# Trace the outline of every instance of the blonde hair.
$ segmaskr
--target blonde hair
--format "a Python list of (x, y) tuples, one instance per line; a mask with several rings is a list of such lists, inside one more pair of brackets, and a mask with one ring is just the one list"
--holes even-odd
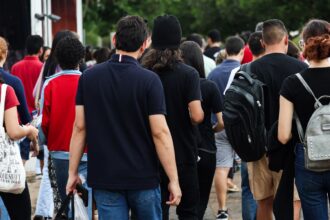
[(0, 61), (4, 60), (5, 58), (6, 60), (6, 57), (8, 49), (8, 44), (6, 40), (2, 37), (0, 37)]

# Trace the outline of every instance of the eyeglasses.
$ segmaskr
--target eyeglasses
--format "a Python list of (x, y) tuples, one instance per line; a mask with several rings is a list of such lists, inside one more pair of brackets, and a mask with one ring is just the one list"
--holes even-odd
[(299, 42), (299, 47), (302, 48), (303, 48), (305, 44), (303, 39), (300, 39)]

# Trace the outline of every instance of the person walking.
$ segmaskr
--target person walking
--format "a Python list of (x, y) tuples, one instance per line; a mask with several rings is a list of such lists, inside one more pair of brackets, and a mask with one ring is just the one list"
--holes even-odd
[[(183, 63), (180, 49), (179, 49), (182, 33), (181, 27), (180, 23), (176, 17), (172, 15), (159, 16), (155, 19), (152, 34), (152, 44), (151, 48), (142, 60), (142, 64), (147, 68), (157, 73), (161, 79), (164, 89), (167, 111), (167, 115), (166, 119), (170, 129), (173, 138), (180, 185), (182, 190), (182, 200), (176, 211), (179, 219), (184, 219), (197, 220), (197, 209), (199, 202), (199, 193), (197, 167), (197, 144), (194, 131), (194, 125), (202, 122), (204, 115), (201, 105), (201, 95), (199, 78), (198, 73), (195, 69)], [(165, 203), (169, 193), (167, 187), (168, 180), (163, 171), (161, 179), (163, 218), (165, 220), (169, 218), (169, 206)]]
[[(310, 64), (309, 68), (300, 72), (301, 76), (313, 92), (316, 98), (323, 96), (330, 96), (330, 63), (328, 58), (330, 57), (330, 25), (327, 21), (314, 19), (308, 22), (303, 29), (302, 35), (303, 47), (303, 55)], [(328, 199), (330, 192), (330, 171), (317, 172), (311, 171), (306, 169), (304, 160), (306, 156), (303, 143), (297, 143), (295, 150), (296, 155), (295, 160), (295, 181), (301, 202), (303, 211), (304, 219), (309, 220), (317, 219), (320, 220), (328, 220)], [(305, 88), (296, 75), (290, 75), (283, 83), (280, 93), (280, 105), (278, 131), (278, 139), (282, 144), (286, 144), (292, 137), (292, 124), (293, 114), (295, 111), (305, 132), (308, 123), (315, 109), (315, 99)], [(329, 100), (320, 100), (322, 104), (328, 104)]]
[(146, 47), (148, 32), (147, 25), (142, 17), (134, 16), (127, 16), (120, 19), (116, 26), (116, 33), (113, 38), (113, 42), (116, 48), (116, 53), (110, 60), (87, 70), (80, 76), (76, 100), (76, 115), (70, 147), (70, 154), (69, 177), (67, 185), (67, 193), (73, 192), (79, 180), (78, 173), (78, 167), (87, 142), (88, 144), (88, 173), (87, 180), (88, 184), (93, 190), (100, 220), (129, 219), (129, 209), (135, 214), (135, 218), (139, 220), (149, 219), (160, 220), (162, 216), (158, 158), (170, 180), (168, 186), (170, 194), (166, 199), (168, 205), (180, 205), (181, 196), (172, 139), (165, 117), (166, 113), (165, 100), (161, 82), (158, 76), (154, 73), (141, 67), (137, 60), (143, 53)]
[[(201, 94), (203, 99), (202, 102), (202, 108), (204, 112), (204, 121), (198, 125), (198, 129), (196, 132), (198, 139), (198, 152), (199, 160), (197, 164), (198, 168), (198, 177), (200, 201), (198, 207), (198, 219), (203, 220), (209, 199), (211, 189), (216, 166), (216, 148), (215, 144), (214, 133), (223, 130), (224, 126), (222, 118), (222, 105), (220, 99), (220, 93), (217, 85), (213, 82), (206, 79), (204, 69), (202, 51), (198, 44), (192, 41), (185, 41), (179, 46), (182, 52), (184, 63), (193, 67), (198, 71), (200, 78)], [(211, 118), (212, 113), (216, 115), (217, 121), (216, 125), (212, 125)]]
[[(296, 59), (286, 55), (288, 48), (288, 34), (283, 22), (277, 19), (270, 19), (262, 23), (262, 42), (265, 48), (265, 55), (251, 63), (251, 72), (256, 75), (257, 79), (264, 83), (266, 86), (265, 95), (265, 122), (266, 130), (270, 130), (271, 126), (278, 120), (279, 104), (279, 92), (285, 78), (302, 70), (307, 68), (307, 65)], [(248, 167), (248, 173), (250, 180), (250, 187), (254, 197), (257, 202), (257, 220), (273, 220), (273, 202), (281, 176), (281, 172), (273, 172), (268, 167), (268, 160), (265, 154), (260, 160), (247, 163)]]
[[(215, 134), (215, 139), (217, 150), (216, 161), (217, 159), (216, 167), (215, 180), (215, 184), (218, 202), (219, 206), (219, 210), (217, 215), (217, 219), (222, 220), (227, 220), (229, 215), (226, 204), (227, 196), (227, 179), (229, 170), (233, 165), (235, 154), (233, 149), (228, 140), (225, 130)], [(244, 41), (238, 37), (233, 36), (226, 39), (225, 45), (225, 49), (227, 54), (227, 58), (218, 66), (211, 72), (208, 78), (216, 83), (220, 92), (220, 97), (219, 101), (223, 104), (224, 100), (224, 95), (225, 88), (228, 82), (229, 78), (231, 72), (234, 68), (239, 67), (244, 55)]]

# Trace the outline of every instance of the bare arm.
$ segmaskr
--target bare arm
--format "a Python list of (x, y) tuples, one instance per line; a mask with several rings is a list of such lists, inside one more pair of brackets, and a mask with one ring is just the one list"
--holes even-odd
[(32, 126), (28, 125), (23, 127), (19, 125), (18, 120), (17, 107), (12, 107), (12, 108), (5, 110), (4, 117), (6, 131), (9, 137), (14, 140), (18, 140), (22, 138), (27, 136), (32, 141), (36, 142), (38, 133), (38, 130)]
[(292, 125), (293, 114), (294, 108), (293, 103), (289, 101), (285, 98), (282, 96), (280, 96), (280, 108), (279, 112), (278, 131), (278, 139), (282, 144), (286, 144), (292, 137), (292, 131), (291, 133)]
[(177, 169), (175, 158), (174, 148), (171, 135), (164, 115), (150, 115), (149, 119), (153, 140), (156, 147), (157, 154), (162, 165), (170, 181), (169, 186), (169, 190), (171, 194), (170, 201), (166, 204), (178, 205), (181, 199), (181, 191), (179, 185)]
[(201, 105), (201, 101), (199, 100), (195, 100), (193, 101), (192, 101), (188, 104), (190, 115), (191, 120), (193, 124), (198, 124), (202, 122), (204, 118), (204, 113)]
[(85, 124), (84, 107), (82, 106), (76, 106), (76, 115), (71, 139), (70, 148), (70, 152), (69, 173), (69, 177), (67, 185), (67, 193), (69, 193), (75, 190), (76, 185), (79, 181), (78, 172), (78, 168), (82, 155), (83, 155), (86, 143), (86, 129)]
[(219, 132), (223, 130), (224, 128), (224, 124), (222, 116), (222, 112), (217, 112), (219, 113), (216, 113), (217, 122), (213, 127), (213, 131), (215, 132)]

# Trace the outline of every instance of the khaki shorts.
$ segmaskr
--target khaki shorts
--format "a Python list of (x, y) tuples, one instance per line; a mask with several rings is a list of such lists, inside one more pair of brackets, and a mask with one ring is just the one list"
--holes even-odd
[(282, 172), (274, 172), (269, 170), (268, 165), (268, 159), (264, 155), (260, 160), (252, 162), (247, 163), (249, 179), (250, 187), (252, 193), (255, 200), (259, 201), (270, 197), (275, 195), (281, 178)]

